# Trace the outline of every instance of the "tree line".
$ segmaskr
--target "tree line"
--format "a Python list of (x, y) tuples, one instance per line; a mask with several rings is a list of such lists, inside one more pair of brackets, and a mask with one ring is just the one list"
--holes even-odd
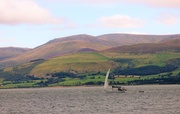
[(162, 66), (148, 65), (150, 66), (146, 66), (135, 68), (131, 68), (121, 69), (121, 67), (117, 67), (114, 71), (113, 73), (117, 75), (138, 75), (142, 76), (149, 75), (157, 74), (166, 72), (170, 72), (176, 70), (177, 68), (177, 67), (170, 65), (163, 66), (161, 67)]

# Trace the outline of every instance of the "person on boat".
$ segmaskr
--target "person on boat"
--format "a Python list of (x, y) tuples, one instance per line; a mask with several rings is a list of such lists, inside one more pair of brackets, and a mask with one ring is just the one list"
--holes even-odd
[(118, 90), (119, 91), (128, 91), (123, 87), (119, 87)]
[(122, 91), (122, 88), (120, 87), (119, 86), (118, 91)]
[(118, 86), (112, 86), (112, 90), (113, 88), (117, 88), (118, 91), (127, 91), (124, 87)]
[(122, 88), (123, 91), (127, 91), (127, 89), (123, 87)]

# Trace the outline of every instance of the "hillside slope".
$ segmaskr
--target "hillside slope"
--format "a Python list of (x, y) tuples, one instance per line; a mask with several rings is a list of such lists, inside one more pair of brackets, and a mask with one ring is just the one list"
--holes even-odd
[(121, 46), (104, 50), (104, 52), (108, 52), (123, 53), (154, 53), (166, 51), (171, 51), (180, 52), (180, 39), (178, 38), (174, 38), (176, 39), (170, 39), (163, 41), (159, 43), (148, 43), (138, 44), (127, 46)]
[(92, 72), (104, 71), (111, 67), (112, 63), (104, 56), (101, 55), (101, 54), (94, 52), (86, 52), (82, 53), (77, 53), (54, 58), (44, 62), (35, 67), (31, 72), (30, 75), (34, 75), (38, 77), (41, 76), (45, 77), (44, 76), (44, 75), (49, 74), (56, 72), (64, 71), (67, 72), (79, 73)]
[[(8, 59), (0, 61), (1, 66), (2, 64), (1, 68), (14, 65), (21, 64), (28, 62), (32, 60), (39, 59), (48, 59), (56, 57), (67, 54), (70, 54), (78, 52), (93, 51), (99, 51), (114, 47), (128, 45), (143, 43), (156, 43), (172, 39), (180, 38), (180, 35), (142, 35), (122, 34), (110, 34), (98, 36), (97, 37), (83, 34), (79, 35), (77, 35), (60, 38), (57, 38), (48, 42), (29, 51), (13, 58)], [(128, 47), (130, 46), (125, 46), (125, 48), (121, 48), (123, 52), (124, 51), (128, 51), (126, 47), (130, 48)], [(139, 50), (139, 48), (142, 48), (141, 44), (136, 50)], [(155, 46), (151, 46), (150, 48), (154, 47)]]
[(103, 72), (110, 68), (115, 68), (117, 65), (106, 57), (97, 52), (78, 52), (80, 53), (69, 54), (58, 57), (53, 58), (48, 60), (41, 61), (37, 61), (31, 62), (13, 67), (9, 67), (4, 69), (5, 72), (15, 73), (25, 75), (33, 75), (36, 77), (47, 77), (49, 73), (50, 74), (57, 72), (61, 72), (62, 71), (67, 72), (78, 73), (84, 73)]
[[(52, 58), (63, 55), (77, 52), (90, 51), (99, 51), (101, 50), (110, 48), (109, 46), (103, 45), (102, 46), (101, 42), (96, 40), (96, 38), (88, 36), (88, 39), (87, 36), (85, 35), (83, 35), (86, 38), (82, 39), (81, 39), (70, 37), (60, 39), (61, 41), (54, 40), (49, 42), (45, 44), (35, 48), (29, 51), (28, 52), (16, 57), (4, 60), (5, 61), (0, 61), (1, 64), (5, 66), (3, 67), (14, 65), (20, 64), (28, 62), (32, 60), (39, 59), (47, 59)], [(80, 35), (81, 38), (83, 36), (81, 35)], [(83, 40), (86, 39), (87, 38), (87, 40)], [(73, 39), (68, 39), (71, 38)]]
[[(71, 53), (55, 57), (56, 56), (56, 55), (49, 54), (53, 56), (54, 56), (54, 58), (48, 57), (47, 55), (47, 59), (42, 61), (32, 61), (25, 64), (21, 65), (15, 67), (7, 68), (4, 70), (14, 73), (19, 73), (29, 75), (33, 75), (37, 77), (46, 77), (46, 76), (56, 72), (69, 72), (81, 74), (82, 73), (105, 72), (107, 69), (112, 68), (116, 68), (119, 64), (121, 68), (132, 67), (140, 67), (149, 65), (164, 66), (167, 64), (171, 64), (176, 65), (173, 63), (177, 63), (176, 66), (179, 66), (180, 43), (180, 39), (171, 39), (169, 40), (163, 41), (159, 43), (138, 44), (127, 46), (122, 46), (114, 48), (107, 49), (102, 51), (92, 52), (84, 52), (81, 50), (82, 52)], [(84, 41), (79, 41), (75, 42), (75, 40), (72, 45), (74, 44), (74, 48), (75, 50), (78, 50), (80, 48), (85, 49), (82, 44), (86, 44), (85, 43)], [(44, 45), (41, 51), (43, 51), (44, 46), (48, 46), (53, 44), (55, 47), (54, 43), (49, 43), (48, 45)], [(60, 49), (61, 49), (62, 43), (61, 45), (57, 45), (56, 49)], [(67, 44), (66, 46), (67, 41), (64, 41), (66, 47), (64, 48), (69, 49)], [(55, 50), (55, 49), (50, 48), (46, 48), (48, 49), (44, 50), (48, 52), (50, 49)], [(75, 49), (76, 45), (80, 45), (78, 49)], [(114, 53), (118, 56), (112, 56), (111, 53)], [(91, 44), (91, 46), (96, 46), (92, 44)], [(89, 42), (86, 46), (90, 44)], [(56, 53), (58, 54), (58, 50), (57, 51)], [(138, 53), (139, 54), (134, 54), (134, 53)], [(40, 47), (37, 49), (41, 49)], [(59, 44), (58, 42), (55, 43)], [(27, 52), (30, 54), (32, 53)], [(57, 47), (60, 46), (60, 48)], [(71, 47), (70, 50), (72, 50)], [(161, 53), (156, 53), (159, 52)]]
[(143, 43), (157, 43), (165, 41), (169, 39), (173, 39), (180, 38), (180, 34), (174, 35), (146, 35), (130, 34), (107, 34), (105, 35), (97, 36), (97, 38), (103, 40), (110, 43), (108, 44), (114, 47), (126, 45), (140, 44)]
[(22, 54), (30, 50), (31, 49), (25, 48), (21, 48), (11, 47), (7, 47), (5, 48), (0, 48), (0, 61), (6, 59), (14, 57)]

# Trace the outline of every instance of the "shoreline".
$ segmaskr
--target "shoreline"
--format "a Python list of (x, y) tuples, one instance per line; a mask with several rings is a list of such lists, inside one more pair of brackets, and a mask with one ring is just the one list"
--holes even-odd
[[(83, 88), (88, 87), (86, 88), (97, 87), (102, 87), (103, 89), (103, 85), (84, 85), (82, 86), (54, 86), (40, 87), (21, 87), (7, 88), (0, 88), (0, 90), (7, 89), (38, 89), (53, 88)], [(130, 87), (145, 86), (156, 86), (154, 85), (159, 86), (180, 86), (180, 84), (146, 84), (142, 85), (121, 85), (119, 86)]]

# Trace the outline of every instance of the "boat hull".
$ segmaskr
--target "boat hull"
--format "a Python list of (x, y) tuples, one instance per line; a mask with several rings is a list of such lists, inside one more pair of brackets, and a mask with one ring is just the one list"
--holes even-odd
[(114, 93), (126, 93), (126, 91), (125, 90), (121, 90), (109, 88), (104, 90), (105, 92)]

